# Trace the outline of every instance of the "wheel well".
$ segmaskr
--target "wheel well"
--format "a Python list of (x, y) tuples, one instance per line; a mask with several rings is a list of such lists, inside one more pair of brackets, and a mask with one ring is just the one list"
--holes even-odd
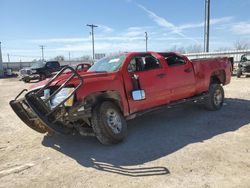
[(123, 111), (123, 107), (121, 98), (119, 92), (115, 91), (101, 91), (103, 92), (98, 92), (91, 94), (84, 99), (85, 103), (86, 104), (90, 107), (93, 108), (104, 101), (110, 101), (117, 105), (117, 107), (119, 107), (122, 113)]
[(225, 71), (223, 70), (218, 70), (220, 71), (216, 71), (211, 75), (210, 80), (210, 84), (215, 84), (213, 83), (219, 84), (223, 84), (224, 86), (225, 80)]

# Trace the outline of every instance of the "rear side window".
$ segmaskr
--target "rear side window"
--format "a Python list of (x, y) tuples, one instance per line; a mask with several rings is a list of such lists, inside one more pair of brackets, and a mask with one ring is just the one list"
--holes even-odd
[(167, 65), (171, 67), (172, 66), (184, 65), (186, 63), (184, 59), (180, 57), (176, 56), (168, 56), (170, 57), (165, 57), (166, 63), (169, 64)]
[(47, 65), (48, 68), (58, 68), (60, 66), (58, 62), (48, 62)]

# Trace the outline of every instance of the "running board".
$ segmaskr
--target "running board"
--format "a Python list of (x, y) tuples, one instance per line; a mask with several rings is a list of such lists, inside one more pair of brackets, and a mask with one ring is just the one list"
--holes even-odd
[(201, 94), (190, 98), (184, 99), (183, 99), (169, 103), (168, 104), (155, 107), (153, 107), (153, 108), (138, 112), (132, 114), (126, 117), (126, 120), (130, 120), (136, 118), (136, 117), (144, 115), (144, 114), (159, 110), (167, 108), (171, 108), (182, 104), (190, 102), (194, 102), (194, 103), (202, 101), (207, 97), (208, 97), (208, 93), (203, 93)]

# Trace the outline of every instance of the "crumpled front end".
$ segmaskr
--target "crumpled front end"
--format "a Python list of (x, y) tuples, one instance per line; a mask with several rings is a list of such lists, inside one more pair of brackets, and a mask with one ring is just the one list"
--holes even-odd
[[(76, 111), (81, 107), (81, 103), (73, 103), (73, 99), (76, 94), (76, 91), (82, 86), (83, 82), (81, 77), (73, 68), (69, 67), (65, 67), (42, 87), (31, 91), (27, 92), (23, 98), (19, 99), (18, 98), (23, 92), (28, 90), (23, 90), (16, 98), (15, 100), (10, 101), (10, 105), (19, 118), (28, 126), (34, 130), (40, 133), (54, 133), (68, 134), (73, 132), (73, 125), (71, 128), (71, 122), (78, 122), (81, 126), (81, 121), (77, 119), (80, 112)], [(56, 79), (68, 69), (73, 73), (69, 74), (68, 78), (58, 85), (56, 86), (52, 84)], [(72, 79), (77, 84), (72, 87)], [(67, 103), (71, 103), (70, 107)], [(65, 91), (69, 92), (65, 94)], [(84, 117), (84, 113), (82, 117)], [(83, 112), (86, 113), (86, 111)]]
[(49, 133), (53, 132), (50, 128), (43, 123), (33, 111), (28, 104), (25, 98), (22, 98), (18, 100), (14, 100), (10, 101), (10, 105), (19, 118), (28, 126), (32, 129), (40, 133), (44, 133), (49, 132)]

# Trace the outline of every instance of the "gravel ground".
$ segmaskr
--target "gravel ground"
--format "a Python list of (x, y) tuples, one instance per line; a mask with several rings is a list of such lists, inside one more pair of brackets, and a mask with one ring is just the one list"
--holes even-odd
[(95, 138), (75, 136), (58, 136), (50, 137), (37, 133), (26, 126), (14, 113), (9, 107), (8, 102), (15, 97), (20, 90), (29, 86), (14, 79), (0, 79), (0, 157), (0, 187), (100, 187), (158, 187), (202, 187), (206, 188), (211, 187), (250, 187), (250, 78), (233, 78), (231, 84), (225, 87), (226, 100), (222, 110), (215, 112), (206, 111), (201, 105), (189, 104), (148, 114), (128, 122), (129, 133), (127, 139), (121, 144), (110, 146), (101, 145)]

